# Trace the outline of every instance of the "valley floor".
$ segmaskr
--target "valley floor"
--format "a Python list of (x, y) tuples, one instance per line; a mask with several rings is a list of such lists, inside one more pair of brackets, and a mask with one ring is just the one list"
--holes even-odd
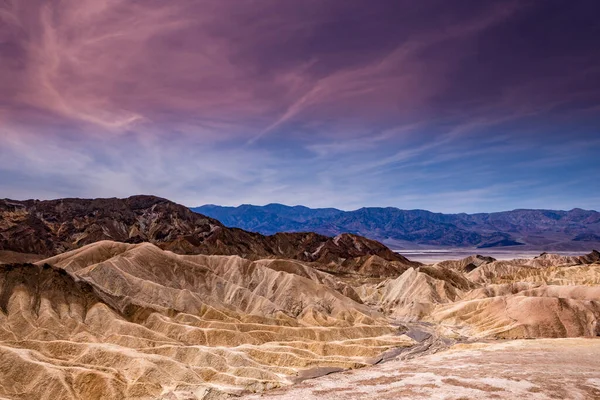
[(243, 397), (244, 400), (257, 399), (271, 400), (280, 399), (298, 399), (307, 400), (316, 399), (438, 399), (451, 400), (484, 399), (529, 399), (536, 400), (559, 399), (587, 400), (600, 399), (600, 339), (590, 338), (571, 338), (567, 339), (544, 339), (503, 341), (484, 343), (456, 344), (447, 350), (403, 361), (395, 360), (366, 368), (328, 375), (289, 387)]
[(554, 250), (548, 251), (542, 248), (532, 248), (528, 246), (512, 246), (501, 248), (477, 248), (473, 247), (461, 248), (435, 248), (394, 250), (411, 260), (427, 264), (431, 264), (447, 260), (459, 260), (474, 254), (491, 257), (497, 260), (507, 260), (529, 258), (534, 258), (545, 252), (567, 256), (573, 256), (585, 253), (582, 251), (558, 251)]

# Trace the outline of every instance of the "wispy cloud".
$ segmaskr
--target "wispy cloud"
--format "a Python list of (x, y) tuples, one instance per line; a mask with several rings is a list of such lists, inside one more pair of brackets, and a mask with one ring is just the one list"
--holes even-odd
[(12, 2), (0, 2), (0, 189), (6, 197), (123, 196), (141, 192), (158, 194), (191, 205), (210, 202), (225, 204), (278, 202), (351, 208), (366, 204), (451, 210), (517, 207), (527, 196), (550, 199), (547, 207), (597, 198), (600, 188), (594, 185), (551, 196), (547, 190), (554, 176), (566, 183), (600, 165), (590, 146), (600, 127), (594, 113), (600, 103), (600, 56), (594, 49), (594, 6), (582, 3), (559, 11), (545, 4), (516, 2), (452, 4), (436, 0), (423, 5), (410, 1), (350, 2), (337, 0), (292, 2), (261, 0), (256, 2), (190, 1), (73, 0)]

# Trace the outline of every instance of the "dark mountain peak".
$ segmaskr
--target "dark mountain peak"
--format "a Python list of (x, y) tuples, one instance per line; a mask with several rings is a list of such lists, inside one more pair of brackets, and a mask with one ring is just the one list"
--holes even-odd
[(202, 237), (221, 225), (217, 220), (192, 212), (188, 208), (165, 199), (153, 196), (135, 196), (123, 199), (111, 198), (89, 199), (70, 198), (44, 201), (25, 201), (5, 200), (0, 203), (0, 249), (47, 255), (51, 255), (102, 240), (111, 240), (123, 242), (170, 242), (183, 235), (192, 235), (189, 237)]
[(600, 252), (594, 249), (588, 254), (581, 257), (584, 260), (589, 263), (598, 262), (600, 262)]
[(477, 253), (474, 257), (474, 259), (481, 261), (481, 262), (490, 263), (497, 260), (494, 258), (489, 256), (485, 256), (478, 254)]
[(47, 255), (52, 255), (103, 240), (132, 243), (150, 242), (164, 249), (183, 254), (211, 254), (238, 255), (248, 258), (291, 258), (309, 262), (340, 263), (348, 259), (376, 255), (387, 261), (409, 262), (385, 246), (373, 240), (354, 235), (343, 235), (333, 238), (313, 232), (293, 233), (278, 233), (269, 237), (236, 228), (228, 228), (217, 220), (192, 211), (186, 207), (159, 197), (142, 195), (121, 199), (114, 198), (100, 199), (63, 199), (44, 201), (26, 201), (0, 200), (0, 250)]
[[(164, 198), (159, 197), (152, 195), (135, 195), (127, 198), (124, 200), (130, 204), (138, 204), (141, 206), (147, 206), (160, 203), (174, 203)], [(120, 199), (114, 198), (118, 201)]]

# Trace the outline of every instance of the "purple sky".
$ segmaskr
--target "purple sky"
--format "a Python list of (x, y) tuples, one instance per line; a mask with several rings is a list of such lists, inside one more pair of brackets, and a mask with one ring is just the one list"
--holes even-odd
[(449, 212), (495, 211), (517, 208), (600, 208), (600, 1), (487, 1), (221, 0), (217, 1), (167, 0), (0, 0), (0, 197), (20, 198), (101, 197), (156, 194), (190, 206), (211, 203), (226, 205), (280, 203), (349, 209), (365, 206), (391, 206)]

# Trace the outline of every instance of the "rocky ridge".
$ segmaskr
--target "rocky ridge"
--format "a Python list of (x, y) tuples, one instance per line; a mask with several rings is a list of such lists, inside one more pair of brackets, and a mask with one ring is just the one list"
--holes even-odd
[(299, 233), (281, 233), (265, 236), (235, 228), (228, 228), (216, 220), (194, 212), (183, 206), (154, 196), (134, 196), (126, 199), (65, 199), (45, 201), (30, 200), (24, 201), (0, 200), (0, 250), (50, 256), (103, 240), (109, 240), (127, 243), (151, 242), (163, 249), (183, 254), (234, 255), (252, 259), (267, 258), (284, 258), (335, 266), (342, 265), (345, 272), (350, 272), (351, 266), (360, 271), (361, 259), (375, 256), (384, 263), (393, 262), (395, 267), (386, 269), (393, 273), (400, 266), (413, 266), (417, 265), (375, 241), (351, 234), (341, 234), (333, 238), (309, 232)]
[(290, 207), (279, 204), (271, 204), (264, 206), (243, 205), (238, 207), (222, 207), (214, 205), (207, 205), (191, 209), (221, 220), (226, 226), (237, 227), (266, 234), (285, 232), (312, 231), (333, 236), (343, 232), (348, 232), (374, 239), (396, 249), (412, 248), (416, 245), (442, 247), (474, 247), (487, 248), (517, 246), (521, 248), (588, 251), (592, 248), (600, 246), (600, 213), (592, 210), (573, 209), (568, 211), (524, 209), (491, 213), (461, 214), (444, 214), (421, 210), (404, 210), (392, 207), (369, 207), (348, 211), (333, 209), (313, 209), (301, 206)]
[(452, 352), (456, 346), (490, 343), (496, 339), (589, 338), (600, 336), (600, 253), (596, 251), (578, 257), (544, 253), (531, 259), (498, 260), (479, 255), (427, 265), (412, 263), (376, 242), (350, 234), (331, 237), (305, 233), (266, 236), (225, 227), (218, 222), (163, 199), (139, 196), (127, 199), (65, 200), (46, 202), (0, 201), (0, 397), (12, 399), (48, 398), (61, 399), (225, 399), (287, 386), (313, 377), (380, 364)]

